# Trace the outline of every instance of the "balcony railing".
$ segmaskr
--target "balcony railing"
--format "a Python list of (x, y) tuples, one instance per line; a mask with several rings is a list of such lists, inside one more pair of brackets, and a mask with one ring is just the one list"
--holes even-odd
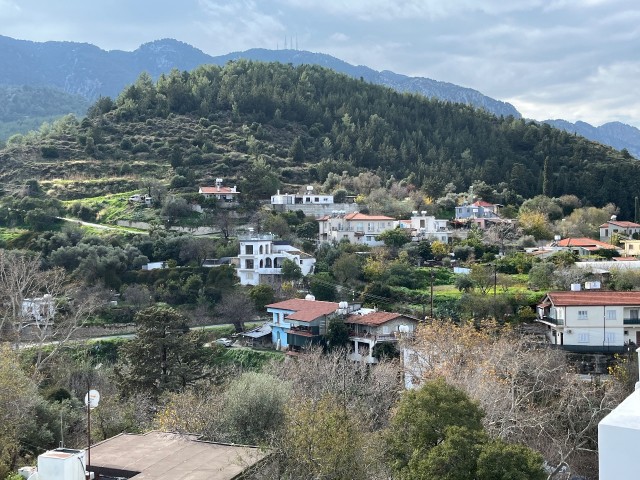
[(542, 316), (539, 320), (543, 322), (546, 322), (554, 324), (559, 326), (563, 326), (565, 324), (564, 323), (563, 319), (557, 319), (547, 316)]
[(624, 318), (623, 320), (623, 324), (626, 325), (640, 325), (640, 318)]

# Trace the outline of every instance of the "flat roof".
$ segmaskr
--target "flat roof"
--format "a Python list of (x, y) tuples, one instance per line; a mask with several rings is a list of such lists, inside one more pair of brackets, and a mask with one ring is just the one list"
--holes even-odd
[(130, 478), (137, 480), (231, 480), (266, 457), (267, 453), (256, 447), (240, 446), (201, 441), (195, 436), (154, 431), (144, 434), (121, 434), (99, 443), (91, 447), (91, 471), (120, 471), (134, 473)]
[(640, 390), (636, 390), (599, 422), (599, 426), (612, 426), (625, 429), (636, 430), (640, 430)]

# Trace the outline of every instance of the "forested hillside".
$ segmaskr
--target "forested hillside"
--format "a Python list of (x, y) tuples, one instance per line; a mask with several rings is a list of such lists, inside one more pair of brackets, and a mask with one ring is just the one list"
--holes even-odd
[(83, 97), (69, 94), (57, 89), (48, 87), (14, 86), (0, 85), (0, 142), (6, 141), (13, 133), (26, 133), (31, 130), (38, 129), (44, 121), (52, 121), (66, 114), (73, 113), (83, 117), (91, 103)]
[(622, 215), (631, 215), (640, 180), (640, 165), (632, 157), (548, 126), (509, 117), (499, 118), (462, 105), (438, 102), (354, 80), (319, 67), (237, 61), (224, 67), (202, 66), (190, 73), (174, 71), (155, 82), (145, 74), (113, 100), (102, 98), (91, 108), (89, 117), (79, 124), (69, 119), (38, 135), (14, 139), (0, 155), (2, 181), (21, 183), (28, 176), (47, 178), (80, 174), (97, 177), (125, 173), (152, 171), (159, 167), (169, 177), (168, 164), (190, 176), (193, 182), (219, 175), (240, 179), (253, 159), (262, 158), (284, 182), (299, 184), (312, 181), (323, 181), (329, 172), (339, 173), (372, 170), (384, 178), (404, 179), (433, 198), (442, 194), (447, 184), (452, 182), (460, 192), (479, 179), (494, 187), (497, 198), (490, 199), (509, 205), (542, 193), (552, 197), (571, 193), (598, 207), (612, 201), (620, 207)]

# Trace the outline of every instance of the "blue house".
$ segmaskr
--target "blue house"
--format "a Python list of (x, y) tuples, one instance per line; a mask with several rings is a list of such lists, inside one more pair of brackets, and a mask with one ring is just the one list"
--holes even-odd
[(304, 299), (292, 299), (267, 305), (267, 311), (273, 315), (271, 326), (273, 343), (277, 349), (298, 351), (310, 345), (318, 344), (327, 331), (328, 320), (339, 310), (339, 304), (334, 302), (318, 301), (310, 294)]

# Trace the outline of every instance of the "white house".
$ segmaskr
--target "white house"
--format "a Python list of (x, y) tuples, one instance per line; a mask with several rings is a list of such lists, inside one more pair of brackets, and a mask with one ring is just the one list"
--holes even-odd
[(23, 299), (21, 307), (21, 312), (24, 324), (34, 324), (39, 327), (46, 327), (52, 325), (56, 312), (55, 301), (51, 295), (46, 294), (41, 297), (27, 298)]
[(150, 195), (138, 194), (133, 194), (135, 195), (130, 196), (128, 200), (131, 203), (144, 203), (145, 205), (149, 206), (153, 204), (153, 199)]
[(409, 229), (412, 237), (412, 241), (419, 241), (425, 239), (442, 241), (444, 243), (448, 243), (451, 232), (448, 227), (446, 219), (437, 219), (433, 216), (429, 216), (426, 211), (419, 212), (415, 210), (409, 220), (400, 220), (395, 224), (401, 228)]
[(334, 199), (333, 195), (324, 195), (315, 193), (311, 190), (308, 190), (306, 194), (286, 194), (288, 193), (281, 194), (279, 190), (278, 190), (276, 195), (271, 196), (271, 205), (307, 205), (311, 204), (320, 205), (327, 205), (334, 204)]
[(629, 238), (634, 234), (640, 234), (640, 224), (627, 221), (617, 221), (615, 214), (611, 219), (611, 220), (603, 224), (599, 228), (601, 242), (609, 242), (613, 234), (617, 234), (622, 237)]
[(163, 269), (168, 267), (168, 265), (166, 261), (161, 261), (159, 262), (150, 262), (144, 265), (142, 265), (141, 269), (144, 270), (148, 270)]
[(294, 262), (300, 267), (303, 277), (313, 272), (316, 259), (310, 255), (296, 248), (286, 241), (275, 240), (272, 234), (252, 234), (244, 236), (240, 236), (240, 251), (238, 256), (239, 264), (236, 271), (240, 279), (240, 285), (257, 285), (261, 283), (271, 283), (280, 281), (282, 273), (282, 264), (286, 258)]
[(378, 235), (387, 230), (395, 228), (396, 224), (395, 220), (390, 217), (379, 215), (370, 215), (357, 212), (345, 214), (334, 214), (325, 216), (317, 219), (319, 223), (319, 242), (339, 242), (345, 238), (352, 243), (363, 244), (371, 246), (379, 246), (383, 244), (382, 240), (378, 240)]
[(624, 292), (602, 291), (586, 290), (588, 291), (568, 291), (548, 293), (537, 307), (537, 321), (547, 326), (546, 336), (549, 342), (570, 351), (579, 352), (623, 352), (631, 342), (637, 345), (640, 341), (640, 291)]
[(608, 243), (603, 242), (584, 237), (578, 237), (576, 238), (566, 238), (559, 240), (555, 240), (549, 244), (550, 249), (555, 252), (560, 251), (569, 251), (581, 256), (597, 255), (598, 250), (617, 249), (616, 247)]
[(289, 193), (282, 193), (278, 190), (276, 194), (271, 196), (271, 205), (274, 210), (279, 211), (294, 211), (301, 210), (308, 216), (313, 216), (318, 217), (336, 212), (349, 213), (358, 211), (358, 207), (357, 203), (353, 202), (334, 203), (334, 199), (333, 195), (318, 194), (313, 192), (313, 187), (308, 186), (306, 192), (302, 194), (298, 193), (293, 194)]
[(221, 178), (217, 178), (215, 182), (215, 186), (201, 186), (198, 193), (202, 195), (206, 198), (214, 198), (221, 203), (232, 204), (237, 204), (240, 192), (238, 192), (236, 186), (228, 187), (223, 186), (223, 181)]
[(352, 351), (349, 358), (355, 361), (364, 361), (368, 363), (377, 363), (377, 359), (373, 355), (375, 346), (384, 343), (396, 344), (404, 336), (411, 336), (415, 332), (418, 321), (413, 318), (397, 313), (377, 311), (370, 309), (360, 309), (345, 319), (345, 323), (349, 328), (349, 337)]
[(503, 222), (499, 215), (499, 204), (493, 204), (480, 200), (479, 200), (471, 204), (466, 204), (455, 207), (455, 217), (456, 221), (461, 222), (475, 223), (482, 229), (488, 228), (492, 224), (499, 222)]

